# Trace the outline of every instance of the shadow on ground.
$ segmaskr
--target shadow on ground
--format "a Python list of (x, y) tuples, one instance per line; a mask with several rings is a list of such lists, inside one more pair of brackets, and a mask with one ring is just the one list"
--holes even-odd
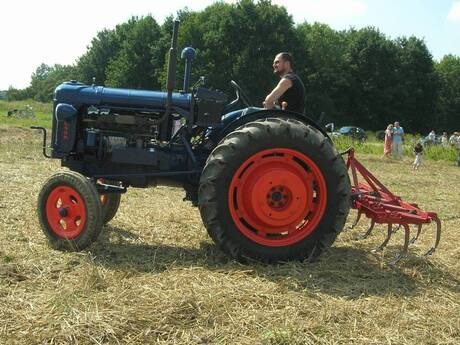
[(115, 227), (107, 227), (115, 241), (109, 241), (107, 236), (102, 236), (91, 248), (95, 263), (108, 269), (123, 270), (131, 272), (152, 273), (161, 272), (174, 268), (200, 267), (215, 272), (224, 273), (234, 273), (238, 271), (277, 283), (280, 287), (288, 290), (312, 294), (320, 292), (344, 298), (354, 299), (369, 296), (384, 296), (388, 294), (411, 296), (428, 287), (446, 287), (455, 292), (459, 292), (460, 281), (428, 260), (413, 256), (407, 257), (395, 267), (386, 265), (384, 260), (379, 256), (374, 255), (363, 249), (347, 247), (333, 247), (321, 256), (317, 262), (313, 263), (290, 262), (276, 265), (267, 265), (258, 263), (242, 264), (231, 260), (212, 243), (202, 242), (199, 248), (191, 248), (168, 245), (137, 244), (132, 242), (137, 236), (126, 230)]

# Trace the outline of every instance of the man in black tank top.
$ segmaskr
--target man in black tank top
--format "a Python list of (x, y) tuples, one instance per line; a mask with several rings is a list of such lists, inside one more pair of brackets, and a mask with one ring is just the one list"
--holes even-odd
[[(283, 52), (276, 55), (273, 64), (274, 73), (278, 75), (281, 78), (278, 84), (266, 97), (264, 103), (264, 108), (271, 109), (275, 107), (275, 102), (278, 101), (278, 104), (284, 109), (300, 113), (304, 113), (305, 109), (305, 88), (299, 76), (293, 72), (293, 60), (291, 54)], [(285, 106), (283, 106), (283, 102), (285, 102)]]

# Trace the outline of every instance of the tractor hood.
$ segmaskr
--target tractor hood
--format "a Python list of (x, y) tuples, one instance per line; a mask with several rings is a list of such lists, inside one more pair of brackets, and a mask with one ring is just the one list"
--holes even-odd
[[(82, 105), (108, 105), (127, 106), (132, 107), (136, 106), (145, 108), (146, 107), (161, 109), (165, 107), (167, 92), (128, 89), (108, 88), (100, 86), (89, 86), (73, 81), (66, 82), (58, 86), (55, 90), (54, 101), (58, 103), (67, 103), (78, 107)], [(172, 105), (190, 111), (192, 98), (190, 93), (172, 93)]]

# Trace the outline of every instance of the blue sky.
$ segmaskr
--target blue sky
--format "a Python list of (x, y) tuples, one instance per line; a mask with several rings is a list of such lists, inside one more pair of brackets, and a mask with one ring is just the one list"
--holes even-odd
[[(3, 2), (0, 12), (0, 31), (2, 46), (0, 57), (0, 90), (6, 89), (11, 85), (17, 88), (24, 88), (29, 84), (31, 75), (40, 63), (53, 64), (72, 64), (85, 50), (96, 33), (104, 28), (112, 28), (117, 24), (125, 21), (133, 15), (143, 15), (152, 14), (161, 24), (165, 17), (187, 6), (192, 10), (201, 10), (215, 1), (209, 0), (196, 0), (192, 1), (176, 0), (163, 1), (143, 0), (118, 1), (108, 0), (82, 0), (76, 1), (42, 0), (38, 1), (15, 0)], [(434, 58), (438, 60), (448, 53), (460, 56), (460, 0), (336, 0), (272, 0), (273, 3), (285, 6), (296, 23), (317, 21), (328, 24), (335, 29), (361, 28), (367, 26), (374, 26), (391, 38), (414, 35), (424, 39)], [(267, 63), (271, 63), (272, 57), (267, 57)]]

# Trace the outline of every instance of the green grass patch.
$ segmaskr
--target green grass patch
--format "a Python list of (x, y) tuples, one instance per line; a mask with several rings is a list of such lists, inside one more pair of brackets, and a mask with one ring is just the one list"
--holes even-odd
[[(353, 140), (347, 137), (332, 137), (334, 144), (340, 153), (350, 147), (354, 148), (356, 153), (361, 154), (383, 155), (383, 142), (376, 139), (372, 138), (363, 143), (359, 141)], [(452, 146), (447, 147), (439, 145), (424, 147), (423, 158), (426, 159), (440, 161), (456, 162), (459, 154), (459, 148)], [(420, 140), (420, 136), (408, 134), (410, 135), (406, 135), (405, 141), (403, 145), (404, 153), (404, 157), (414, 158), (413, 149), (414, 144)]]
[[(41, 126), (47, 128), (51, 128), (52, 103), (46, 103), (38, 102), (33, 100), (13, 101), (0, 100), (0, 124), (4, 124), (24, 128), (28, 128), (33, 125)], [(28, 106), (32, 107), (33, 117), (23, 117), (14, 114), (8, 117), (8, 112), (16, 110), (24, 110)]]

